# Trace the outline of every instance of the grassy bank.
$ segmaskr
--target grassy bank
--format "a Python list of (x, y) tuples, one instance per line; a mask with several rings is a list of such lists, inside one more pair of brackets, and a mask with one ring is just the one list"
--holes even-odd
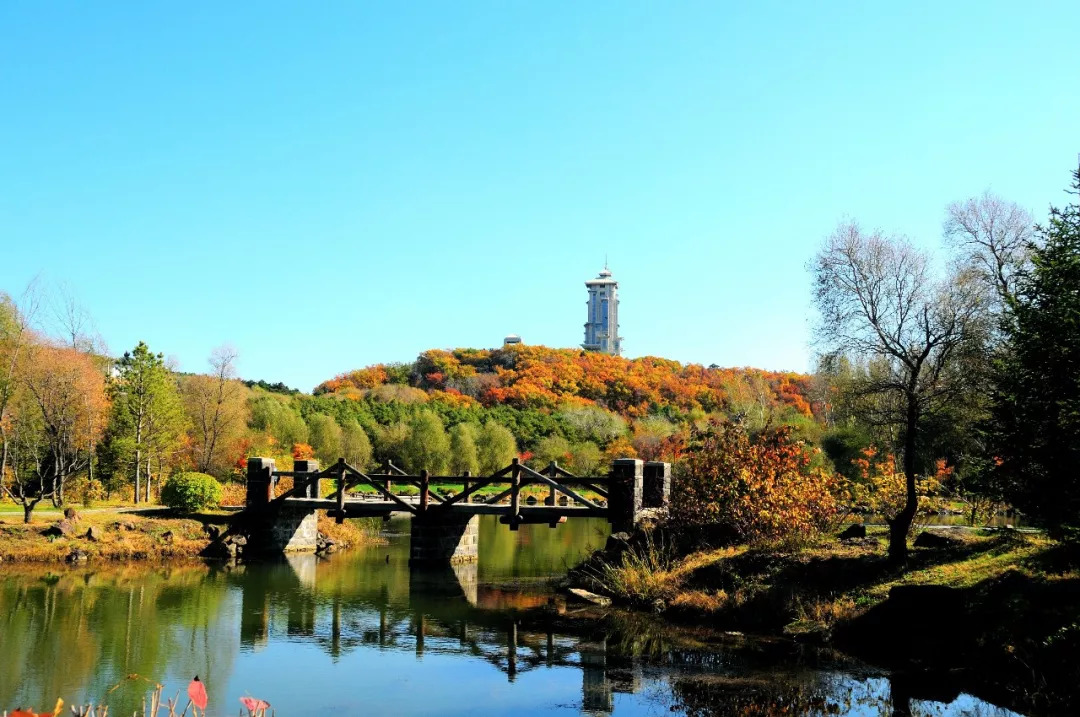
[(1074, 550), (1041, 535), (1002, 531), (947, 530), (937, 547), (916, 547), (903, 570), (887, 561), (884, 532), (845, 542), (832, 538), (799, 550), (740, 546), (688, 551), (675, 548), (678, 539), (658, 531), (649, 538), (636, 537), (626, 546), (612, 545), (573, 573), (574, 581), (623, 603), (657, 612), (669, 618), (729, 629), (787, 636), (796, 640), (833, 644), (890, 666), (938, 670), (969, 670), (1006, 692), (1010, 702), (1027, 705), (1054, 704), (1080, 696), (1080, 672), (1069, 654), (1080, 647), (1080, 563)]
[[(80, 512), (75, 520), (68, 521), (70, 530), (63, 534), (58, 527), (64, 517), (60, 512), (35, 512), (33, 523), (24, 524), (21, 513), (0, 514), (0, 562), (70, 562), (76, 560), (138, 561), (142, 560), (197, 559), (211, 543), (208, 528), (212, 525), (224, 532), (235, 512), (214, 511), (179, 517), (169, 511), (158, 509), (137, 510), (95, 509)], [(340, 525), (320, 514), (318, 530), (334, 541), (337, 548), (360, 547), (380, 542), (374, 531), (367, 531), (355, 521), (347, 521)]]

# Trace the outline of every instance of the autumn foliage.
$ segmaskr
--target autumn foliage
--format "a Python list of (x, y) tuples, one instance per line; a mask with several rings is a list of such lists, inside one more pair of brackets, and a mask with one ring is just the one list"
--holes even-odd
[(316, 388), (315, 393), (360, 398), (381, 385), (405, 382), (428, 393), (428, 399), (466, 405), (478, 403), (488, 407), (504, 403), (519, 408), (553, 409), (570, 404), (599, 405), (633, 419), (667, 408), (680, 412), (725, 410), (735, 404), (761, 402), (789, 407), (801, 415), (812, 416), (809, 376), (795, 373), (709, 367), (654, 357), (631, 359), (601, 353), (518, 344), (492, 350), (482, 349), (430, 350), (423, 353), (411, 367), (377, 365), (339, 375)]
[(750, 542), (771, 541), (798, 541), (811, 538), (830, 526), (840, 508), (841, 478), (821, 466), (814, 449), (794, 437), (789, 427), (769, 428), (752, 437), (740, 424), (712, 420), (706, 428), (694, 432), (684, 455), (684, 461), (676, 478), (677, 486), (672, 490), (673, 512), (685, 523), (723, 525), (730, 529), (737, 540)]

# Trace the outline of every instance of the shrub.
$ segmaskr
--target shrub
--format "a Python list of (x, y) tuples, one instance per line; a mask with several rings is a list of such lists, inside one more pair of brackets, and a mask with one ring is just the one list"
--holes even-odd
[(817, 453), (802, 441), (794, 439), (790, 427), (768, 428), (753, 437), (740, 424), (713, 421), (703, 430), (695, 431), (687, 451), (685, 463), (676, 477), (678, 488), (672, 490), (672, 513), (688, 524), (717, 524), (732, 529), (740, 539), (748, 542), (767, 541), (796, 542), (811, 539), (823, 530), (830, 528), (839, 510), (837, 496), (843, 487), (840, 477), (824, 469)]
[(215, 478), (206, 474), (194, 472), (185, 472), (172, 475), (166, 481), (161, 492), (161, 500), (167, 506), (181, 512), (191, 512), (220, 503), (222, 495), (222, 487)]

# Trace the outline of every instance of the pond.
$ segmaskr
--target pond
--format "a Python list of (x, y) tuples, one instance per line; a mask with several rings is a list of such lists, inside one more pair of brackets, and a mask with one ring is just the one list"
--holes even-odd
[(472, 566), (424, 572), (408, 570), (408, 521), (391, 521), (386, 527), (388, 545), (336, 554), (325, 560), (307, 554), (277, 563), (228, 567), (197, 564), (64, 567), (2, 567), (0, 580), (0, 707), (50, 707), (59, 695), (70, 703), (106, 700), (113, 715), (132, 714), (155, 682), (171, 697), (196, 674), (205, 681), (211, 698), (210, 715), (236, 715), (240, 696), (251, 695), (271, 701), (277, 715), (522, 715), (593, 714), (597, 715), (846, 714), (1015, 715), (944, 685), (902, 679), (836, 654), (702, 628), (670, 626), (643, 615), (616, 613), (603, 621), (551, 594), (548, 581), (606, 539), (608, 528), (602, 521), (572, 520), (556, 528), (524, 526), (516, 533), (487, 516), (480, 525), (480, 563)]

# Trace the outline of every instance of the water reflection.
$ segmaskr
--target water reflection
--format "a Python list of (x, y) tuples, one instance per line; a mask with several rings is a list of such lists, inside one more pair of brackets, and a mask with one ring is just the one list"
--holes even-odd
[(252, 694), (271, 700), (279, 715), (338, 714), (620, 714), (878, 714), (1010, 714), (966, 695), (931, 692), (920, 681), (890, 682), (890, 676), (821, 652), (791, 648), (788, 644), (663, 625), (639, 615), (619, 615), (602, 622), (590, 620), (546, 590), (539, 578), (555, 574), (605, 537), (605, 524), (574, 520), (556, 529), (527, 525), (515, 534), (491, 519), (482, 522), (480, 564), (419, 572), (408, 570), (407, 525), (390, 524), (395, 537), (387, 547), (335, 555), (329, 560), (297, 555), (277, 563), (223, 569), (199, 565), (153, 569), (135, 567), (19, 570), (0, 577), (0, 705), (51, 704), (58, 694), (72, 700), (100, 699), (117, 682), (124, 686), (108, 696), (114, 714), (131, 714), (148, 683), (124, 679), (133, 672), (163, 683), (171, 695), (197, 672), (206, 682), (213, 701), (210, 714), (234, 714), (239, 696)]

